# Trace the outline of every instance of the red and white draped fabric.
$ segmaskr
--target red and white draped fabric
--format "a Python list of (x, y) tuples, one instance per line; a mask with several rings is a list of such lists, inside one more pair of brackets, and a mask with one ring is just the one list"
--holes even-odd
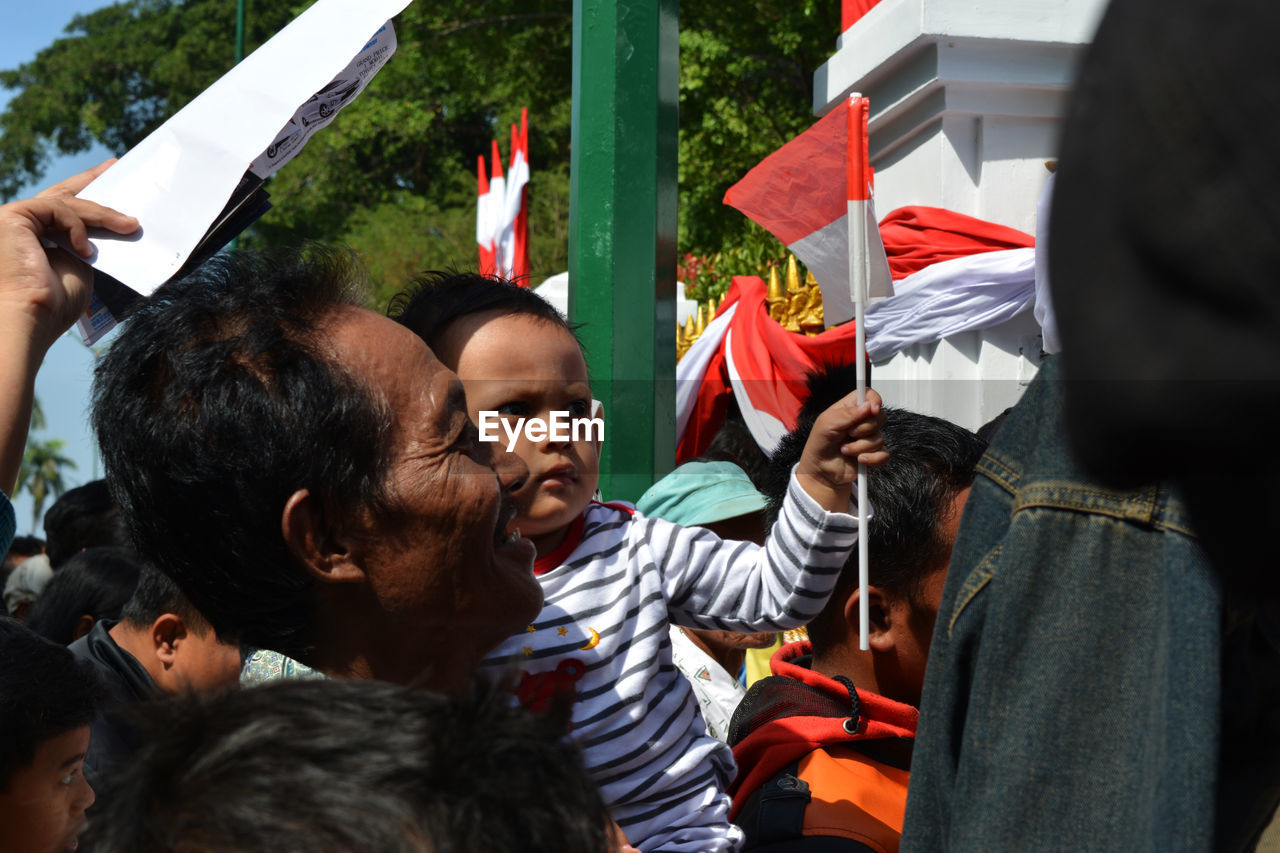
[[(880, 229), (891, 269), (902, 275), (894, 283), (895, 295), (869, 307), (866, 319), (866, 350), (878, 361), (909, 345), (934, 340), (959, 331), (989, 327), (1029, 308), (1034, 298), (1034, 238), (1017, 230), (938, 208), (908, 207), (886, 215)], [(856, 328), (849, 322), (812, 337), (788, 332), (768, 315), (765, 284), (759, 277), (735, 277), (718, 315), (677, 365), (677, 460), (683, 461), (704, 453), (721, 424), (731, 395), (737, 402), (758, 444), (769, 453), (782, 433), (794, 427), (807, 373), (826, 365), (852, 362)]]
[(866, 349), (872, 361), (883, 361), (907, 347), (936, 341), (961, 332), (989, 328), (1030, 309), (1035, 300), (1035, 238), (1018, 230), (941, 208), (916, 206), (891, 211), (879, 225), (894, 280), (895, 297), (873, 304), (866, 313)]
[(874, 361), (882, 361), (910, 346), (931, 343), (962, 332), (988, 328), (1009, 320), (1032, 307), (1035, 299), (1035, 248), (993, 251), (945, 260), (927, 267), (895, 284), (896, 296), (869, 307), (865, 316), (867, 354)]
[(504, 178), (498, 141), (493, 140), (491, 150), (492, 175), (486, 179), (483, 155), (479, 159), (479, 195), (477, 209), (477, 238), (480, 272), (497, 274), (527, 286), (529, 270), (528, 203), (529, 166), (527, 109), (522, 109), (520, 126), (511, 125), (511, 158)]
[(676, 456), (681, 461), (703, 454), (723, 420), (730, 396), (734, 397), (757, 443), (767, 452), (772, 452), (782, 435), (794, 426), (808, 373), (825, 365), (847, 363), (854, 349), (855, 328), (850, 324), (834, 327), (812, 337), (788, 332), (769, 316), (765, 298), (767, 288), (761, 277), (734, 277), (725, 302), (709, 326), (677, 365), (677, 425), (682, 424)]
[(829, 327), (851, 320), (855, 314), (850, 277), (849, 213), (851, 203), (864, 205), (869, 259), (869, 297), (884, 298), (893, 293), (888, 264), (876, 224), (870, 193), (872, 174), (866, 159), (865, 116), (866, 98), (855, 98), (844, 103), (765, 159), (728, 190), (723, 200), (775, 235), (813, 274), (823, 294), (825, 324)]

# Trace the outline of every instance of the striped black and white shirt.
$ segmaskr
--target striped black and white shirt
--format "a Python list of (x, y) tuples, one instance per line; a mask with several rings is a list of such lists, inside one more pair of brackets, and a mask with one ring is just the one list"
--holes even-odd
[(847, 514), (826, 512), (801, 489), (793, 474), (784, 506), (765, 546), (721, 539), (706, 530), (643, 517), (626, 505), (592, 503), (573, 525), (563, 546), (537, 562), (545, 605), (533, 624), (498, 647), (483, 665), (493, 671), (520, 670), (518, 692), (523, 703), (537, 709), (559, 690), (574, 691), (573, 736), (583, 749), (588, 769), (632, 845), (644, 851), (730, 851), (742, 846), (742, 833), (728, 821), (729, 800), (725, 790), (735, 771), (730, 748), (707, 734), (691, 689), (672, 663), (668, 624), (746, 632), (777, 631), (805, 624), (821, 611), (856, 540), (856, 519)]

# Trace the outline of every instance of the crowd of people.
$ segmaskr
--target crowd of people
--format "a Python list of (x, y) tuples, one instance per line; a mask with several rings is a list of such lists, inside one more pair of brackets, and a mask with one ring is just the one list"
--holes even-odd
[[(92, 420), (107, 478), (65, 493), (46, 516), (44, 539), (16, 536), (12, 505), (0, 499), (5, 610), (0, 619), (0, 851), (576, 851), (1229, 850), (1251, 850), (1280, 802), (1280, 615), (1264, 511), (1277, 505), (1266, 448), (1248, 439), (1280, 425), (1280, 317), (1272, 281), (1239, 261), (1233, 291), (1186, 249), (1222, 253), (1195, 213), (1164, 212), (1179, 239), (1149, 238), (1135, 219), (1158, 168), (1135, 162), (1119, 175), (1095, 147), (1107, 133), (1154, 139), (1168, 157), (1209, 140), (1171, 74), (1115, 74), (1115, 66), (1157, 68), (1207, 33), (1208, 4), (1186, 3), (1181, 17), (1150, 0), (1121, 0), (1108, 13), (1085, 68), (1063, 150), (1054, 202), (1052, 271), (1064, 353), (1049, 357), (1019, 403), (978, 431), (855, 394), (852, 363), (815, 372), (796, 424), (768, 458), (726, 428), (708, 452), (655, 483), (634, 506), (597, 495), (600, 436), (523, 432), (509, 443), (481, 440), (482, 412), (507, 420), (596, 417), (585, 356), (572, 325), (533, 291), (487, 275), (439, 272), (410, 283), (385, 316), (364, 308), (363, 271), (351, 252), (322, 248), (221, 254), (160, 289), (135, 309), (94, 373)], [(130, 235), (138, 222), (74, 195), (111, 163), (0, 209), (0, 483), (17, 480), (40, 360), (91, 299), (89, 228)], [(1123, 365), (1104, 363), (1118, 332), (1110, 314), (1081, 304), (1100, 279), (1119, 300), (1133, 287), (1184, 331), (1210, 343), (1242, 324), (1262, 354), (1225, 408), (1243, 420), (1210, 439), (1212, 406), (1177, 384), (1220, 376), (1222, 349), (1184, 358), (1185, 344), (1158, 335)], [(1215, 128), (1221, 158), (1194, 176), (1208, 201), (1237, 199), (1241, 162), (1275, 170), (1253, 138), (1272, 117)], [(1280, 224), (1263, 205), (1232, 251), (1246, 259), (1273, 251)], [(869, 584), (859, 586), (856, 515), (868, 514)], [(1196, 452), (1211, 447), (1245, 471), (1216, 469)], [(856, 506), (858, 464), (864, 464), (869, 506)], [(1083, 241), (1112, 268), (1084, 264)], [(1214, 41), (1221, 55), (1262, 56)]]

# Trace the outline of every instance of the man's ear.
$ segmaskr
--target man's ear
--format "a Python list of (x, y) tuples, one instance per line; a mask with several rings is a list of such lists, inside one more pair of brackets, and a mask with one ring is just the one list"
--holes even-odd
[(318, 500), (306, 489), (299, 489), (289, 497), (282, 512), (281, 523), (282, 534), (291, 553), (318, 580), (331, 583), (359, 582), (365, 580), (365, 573), (355, 558), (348, 533), (324, 512)]
[(186, 639), (187, 629), (184, 620), (175, 613), (164, 613), (153, 622), (150, 633), (156, 657), (166, 669), (173, 665), (177, 652), (177, 647)]
[[(883, 652), (891, 649), (894, 644), (892, 630), (896, 614), (893, 609), (891, 598), (876, 586), (869, 586), (867, 590), (868, 596), (868, 613), (869, 619), (868, 640), (871, 650)], [(859, 605), (861, 592), (859, 587), (855, 583), (846, 601), (844, 608), (844, 617), (849, 627), (849, 634), (856, 645), (860, 629)]]
[(78, 619), (73, 629), (72, 638), (73, 641), (82, 637), (90, 633), (96, 622), (95, 618), (90, 614), (82, 614)]

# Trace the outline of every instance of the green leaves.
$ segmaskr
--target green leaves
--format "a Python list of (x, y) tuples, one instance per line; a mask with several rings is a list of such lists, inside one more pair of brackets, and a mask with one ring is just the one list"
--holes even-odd
[[(565, 269), (567, 260), (572, 4), (566, 0), (435, 0), (412, 4), (396, 21), (399, 50), (363, 94), (268, 185), (276, 207), (241, 241), (244, 246), (320, 241), (349, 243), (362, 250), (382, 298), (404, 286), (408, 272), (474, 261), (475, 157), (488, 154), (493, 137), (508, 157), (510, 124), (529, 106), (531, 150), (531, 259), (534, 281)], [(750, 0), (733, 4), (688, 0), (681, 7), (680, 154), (680, 252), (708, 256), (721, 252), (723, 275), (756, 273), (756, 268), (731, 268), (757, 257), (781, 257), (783, 248), (739, 213), (721, 204), (724, 191), (760, 160), (811, 123), (812, 73), (833, 50), (839, 26), (838, 4), (813, 0)], [(23, 185), (41, 180), (51, 157), (85, 151), (96, 141), (121, 155), (230, 68), (234, 60), (235, 3), (228, 0), (124, 0), (72, 20), (63, 36), (20, 68), (0, 72), (0, 84), (18, 91), (0, 118), (0, 198), (8, 199)], [(252, 51), (310, 4), (291, 0), (249, 0), (245, 49)]]
[[(15, 496), (25, 489), (32, 496), (33, 510), (31, 532), (35, 532), (36, 526), (42, 516), (45, 504), (51, 496), (56, 499), (67, 489), (62, 473), (65, 468), (77, 468), (75, 461), (61, 454), (67, 443), (59, 439), (40, 440), (29, 435), (20, 467), (18, 481), (14, 492)], [(44, 429), (45, 416), (37, 398), (33, 403), (32, 430)]]

